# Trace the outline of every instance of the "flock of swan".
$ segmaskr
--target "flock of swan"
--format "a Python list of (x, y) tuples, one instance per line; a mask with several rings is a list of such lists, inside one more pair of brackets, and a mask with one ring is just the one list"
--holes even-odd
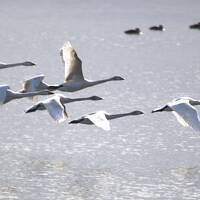
[[(46, 110), (53, 119), (59, 123), (64, 121), (68, 118), (68, 114), (66, 110), (65, 104), (77, 101), (94, 100), (92, 101), (102, 100), (102, 98), (97, 96), (86, 97), (78, 98), (68, 98), (63, 95), (58, 93), (54, 93), (55, 90), (69, 92), (74, 92), (82, 89), (100, 84), (111, 81), (117, 81), (124, 80), (122, 77), (118, 76), (113, 77), (95, 81), (90, 81), (84, 78), (82, 70), (82, 61), (78, 56), (75, 50), (72, 46), (69, 41), (64, 43), (63, 47), (61, 48), (60, 53), (63, 63), (65, 67), (65, 77), (64, 82), (57, 85), (49, 85), (43, 81), (44, 79), (44, 75), (40, 75), (36, 76), (24, 81), (21, 90), (16, 92), (11, 90), (8, 85), (0, 85), (0, 103), (3, 104), (7, 103), (12, 100), (27, 97), (32, 98), (37, 95), (54, 95), (44, 100), (40, 101), (33, 105), (24, 112), (29, 113), (39, 110)], [(176, 99), (175, 99), (163, 106), (163, 107), (152, 110), (152, 113), (166, 111), (171, 111), (175, 116), (178, 122), (185, 127), (190, 126), (196, 131), (200, 131), (200, 120), (196, 110), (194, 106), (200, 105), (200, 101), (193, 99), (189, 97), (181, 97)], [(144, 114), (142, 111), (136, 110), (126, 113), (114, 114), (110, 114), (105, 111), (98, 111), (91, 113), (85, 115), (77, 119), (70, 121), (69, 124), (93, 124), (107, 131), (111, 129), (109, 121), (110, 120), (127, 116), (138, 115)], [(18, 66), (22, 65), (25, 66), (34, 66), (35, 64), (31, 62), (23, 62), (21, 63), (16, 63), (12, 64), (0, 63), (0, 69)]]

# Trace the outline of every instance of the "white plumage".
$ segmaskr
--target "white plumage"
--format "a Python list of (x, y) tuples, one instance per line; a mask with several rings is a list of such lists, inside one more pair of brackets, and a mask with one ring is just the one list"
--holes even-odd
[(194, 130), (199, 131), (200, 131), (200, 121), (198, 116), (197, 111), (193, 106), (200, 105), (200, 101), (198, 101), (189, 97), (182, 97), (173, 100), (163, 107), (161, 108), (156, 109), (151, 112), (155, 113), (153, 112), (171, 111), (175, 116), (177, 120), (181, 125), (185, 127), (189, 126), (193, 128)]
[(105, 111), (98, 111), (85, 115), (82, 117), (78, 119), (70, 121), (69, 124), (78, 124), (76, 123), (85, 124), (89, 124), (87, 125), (93, 124), (107, 131), (108, 131), (112, 128), (110, 128), (110, 124), (108, 120), (110, 120), (127, 116), (132, 115), (138, 115), (143, 114), (143, 112), (136, 110), (131, 112), (119, 114), (110, 114)]

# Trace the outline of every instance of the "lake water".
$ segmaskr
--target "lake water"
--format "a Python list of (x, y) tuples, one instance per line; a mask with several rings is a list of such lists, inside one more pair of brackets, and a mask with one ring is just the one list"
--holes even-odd
[[(118, 75), (124, 77), (126, 81), (112, 82), (85, 89), (75, 93), (62, 93), (70, 97), (84, 97), (94, 95), (102, 96), (105, 101), (74, 103), (66, 105), (70, 120), (97, 110), (105, 110), (111, 113), (121, 113), (138, 109), (144, 111), (145, 115), (122, 118), (111, 121), (112, 131), (106, 132), (93, 126), (75, 125), (70, 125), (66, 122), (58, 124), (51, 119), (47, 112), (37, 112), (25, 115), (24, 110), (35, 103), (28, 99), (13, 101), (1, 106), (0, 135), (0, 199), (41, 200), (168, 200), (200, 200), (200, 135), (189, 128), (184, 128), (179, 124), (171, 113), (150, 114), (152, 109), (164, 104), (176, 97), (187, 96), (200, 99), (200, 31), (188, 29), (188, 25), (199, 22), (200, 0), (178, 0), (172, 1), (150, 0), (128, 0), (124, 1), (116, 0), (104, 1), (90, 0), (86, 1), (74, 0), (11, 1), (1, 0), (0, 5), (0, 22), (1, 26), (0, 37), (0, 61), (9, 63), (27, 60), (37, 63), (37, 68), (23, 67), (1, 70), (0, 76), (1, 84), (9, 84), (14, 91), (20, 89), (20, 83), (23, 79), (45, 73), (47, 83), (52, 84), (61, 83), (64, 78), (64, 69), (58, 51), (66, 40), (70, 40), (83, 62), (83, 69), (85, 77), (96, 80)], [(130, 36), (123, 34), (124, 29), (140, 27), (145, 34), (138, 36)], [(165, 32), (149, 32), (148, 27), (162, 23), (166, 28)], [(39, 96), (38, 100), (47, 98)]]

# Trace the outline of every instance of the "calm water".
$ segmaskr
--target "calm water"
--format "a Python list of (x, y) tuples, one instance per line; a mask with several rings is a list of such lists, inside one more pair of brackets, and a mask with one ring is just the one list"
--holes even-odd
[[(23, 79), (42, 73), (46, 75), (46, 82), (53, 84), (60, 83), (64, 80), (64, 71), (59, 54), (59, 49), (65, 40), (70, 40), (82, 59), (85, 77), (96, 80), (115, 75), (122, 75), (127, 80), (119, 82), (112, 82), (83, 90), (73, 94), (64, 94), (70, 97), (79, 97), (97, 95), (106, 99), (100, 102), (88, 102), (68, 104), (67, 109), (71, 119), (96, 110), (105, 110), (112, 113), (128, 112), (137, 109), (144, 111), (146, 115), (119, 119), (111, 122), (112, 130), (108, 133), (93, 126), (56, 124), (46, 112), (38, 112), (31, 114), (24, 114), (24, 110), (34, 103), (28, 99), (13, 101), (1, 107), (0, 134), (0, 199), (41, 200), (130, 200), (200, 200), (200, 135), (191, 129), (181, 127), (170, 113), (150, 114), (152, 109), (167, 102), (173, 98), (181, 96), (189, 96), (200, 99), (200, 31), (190, 30), (187, 25), (200, 21), (200, 0), (151, 1), (139, 0), (119, 1), (121, 0), (101, 1), (93, 0), (83, 1), (79, 0), (71, 1), (60, 0), (56, 1), (15, 1), (0, 0), (0, 22), (1, 26), (0, 37), (0, 61), (5, 62), (14, 62), (26, 60), (30, 60), (38, 64), (37, 68), (23, 67), (1, 70), (0, 76), (1, 84), (8, 83), (14, 91), (20, 89), (20, 83)], [(140, 26), (144, 34), (140, 36), (127, 36), (122, 31)], [(166, 27), (166, 32), (152, 32), (148, 30), (149, 26), (163, 23)]]

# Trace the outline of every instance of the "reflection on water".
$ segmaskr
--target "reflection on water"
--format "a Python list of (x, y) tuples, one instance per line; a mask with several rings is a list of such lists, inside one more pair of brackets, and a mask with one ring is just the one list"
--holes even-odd
[(56, 160), (31, 160), (27, 163), (20, 164), (24, 168), (12, 177), (11, 185), (8, 185), (1, 183), (0, 188), (0, 198), (3, 199), (35, 199), (39, 193), (41, 199), (51, 199), (55, 198), (62, 199), (112, 199), (174, 199), (198, 199), (200, 195), (199, 183), (200, 179), (200, 167), (196, 166), (191, 168), (181, 167), (174, 169), (169, 169), (164, 171), (160, 170), (155, 170), (152, 175), (152, 170), (147, 170), (147, 168), (142, 169), (131, 172), (123, 169), (119, 171), (118, 169), (106, 169), (101, 168), (97, 169), (87, 168), (71, 168), (66, 161)]

